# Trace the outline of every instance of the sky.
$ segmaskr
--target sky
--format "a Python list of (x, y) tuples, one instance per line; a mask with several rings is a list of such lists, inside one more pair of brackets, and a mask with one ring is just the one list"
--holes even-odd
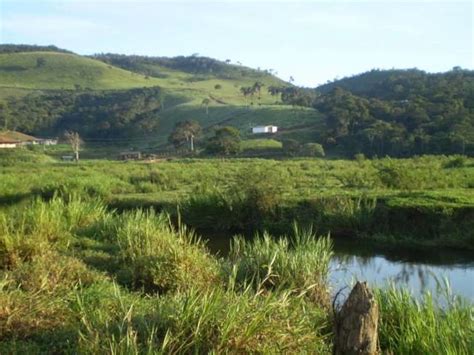
[(211, 1), (104, 0), (100, 1), (82, 0), (0, 0), (0, 43), (54, 45), (82, 54), (105, 53), (137, 54), (152, 56), (170, 56), (198, 54), (262, 69), (274, 69), (284, 81), (293, 76), (296, 84), (313, 87), (331, 80), (360, 73), (372, 69), (417, 68), (432, 72), (446, 71), (455, 66), (474, 69), (474, 7), (472, 1), (391, 1), (387, 0), (369, 1), (348, 0), (280, 1)]

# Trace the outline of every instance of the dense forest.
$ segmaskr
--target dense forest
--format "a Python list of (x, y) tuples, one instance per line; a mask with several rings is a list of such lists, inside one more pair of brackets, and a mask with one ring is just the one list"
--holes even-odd
[(372, 71), (324, 85), (313, 90), (292, 87), (271, 89), (280, 94), (283, 101), (290, 104), (311, 107), (316, 109), (325, 115), (327, 130), (325, 145), (330, 149), (337, 148), (350, 156), (357, 153), (372, 155), (408, 156), (418, 154), (446, 154), (451, 153), (474, 154), (474, 72), (454, 67), (453, 71), (437, 74), (430, 74), (416, 69), (404, 70)]
[(68, 130), (74, 130), (86, 137), (92, 138), (117, 137), (152, 133), (158, 126), (162, 99), (160, 87), (133, 89), (125, 91), (55, 91), (44, 94), (30, 94), (22, 98), (9, 98), (6, 104), (0, 104), (0, 127), (38, 134), (56, 134)]

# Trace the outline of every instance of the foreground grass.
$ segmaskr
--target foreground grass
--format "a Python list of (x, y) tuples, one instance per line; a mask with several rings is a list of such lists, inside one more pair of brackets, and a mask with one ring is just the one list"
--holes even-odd
[[(234, 240), (229, 258), (215, 258), (191, 231), (171, 225), (166, 215), (138, 210), (120, 214), (108, 211), (101, 201), (70, 196), (67, 200), (55, 196), (49, 203), (38, 200), (27, 208), (12, 207), (0, 213), (0, 353), (205, 353), (332, 353), (332, 313), (327, 304), (327, 277), (331, 246), (329, 239), (317, 239), (310, 231), (296, 230), (293, 237), (276, 239), (266, 235), (251, 242), (238, 238)], [(450, 300), (444, 309), (437, 308), (430, 297), (418, 303), (403, 291), (390, 290), (377, 293), (381, 311), (381, 349), (398, 353), (468, 353), (472, 350), (473, 310), (472, 305)]]
[(173, 215), (179, 210), (184, 223), (202, 231), (210, 229), (220, 233), (252, 233), (265, 230), (278, 234), (289, 233), (294, 220), (301, 224), (317, 226), (317, 233), (372, 239), (384, 244), (402, 244), (415, 247), (432, 246), (474, 249), (474, 192), (472, 188), (474, 179), (474, 159), (460, 156), (448, 157), (425, 156), (410, 159), (340, 160), (294, 159), (281, 161), (257, 159), (183, 159), (156, 163), (99, 161), (83, 161), (78, 164), (57, 162), (39, 152), (20, 151), (16, 152), (0, 152), (0, 205), (12, 205), (38, 196), (47, 199), (58, 193), (63, 196), (72, 193), (103, 198), (111, 208), (122, 210), (148, 207), (167, 211)]

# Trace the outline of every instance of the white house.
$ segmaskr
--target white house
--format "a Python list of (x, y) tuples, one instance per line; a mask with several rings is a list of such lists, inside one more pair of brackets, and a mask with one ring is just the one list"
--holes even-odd
[(276, 133), (278, 129), (278, 127), (276, 126), (271, 125), (267, 126), (257, 126), (252, 128), (252, 132), (253, 134), (270, 133)]

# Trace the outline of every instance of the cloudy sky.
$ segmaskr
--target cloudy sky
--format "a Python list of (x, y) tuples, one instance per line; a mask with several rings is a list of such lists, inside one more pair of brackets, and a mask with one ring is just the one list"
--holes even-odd
[(474, 8), (471, 1), (408, 1), (402, 0), (354, 1), (277, 1), (162, 1), (140, 0), (136, 1), (104, 0), (100, 1), (80, 0), (0, 0), (0, 43), (51, 44), (82, 54), (105, 52), (159, 56), (189, 55), (195, 53), (224, 60), (229, 59), (255, 68), (274, 69), (285, 81), (292, 75), (298, 85), (313, 86), (334, 79), (377, 68), (418, 68), (434, 72), (448, 70), (455, 66), (474, 69), (473, 18)]

